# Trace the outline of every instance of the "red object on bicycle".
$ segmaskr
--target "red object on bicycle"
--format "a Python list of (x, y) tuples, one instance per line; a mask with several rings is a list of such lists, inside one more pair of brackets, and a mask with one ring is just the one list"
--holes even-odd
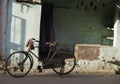
[(29, 47), (30, 50), (33, 50), (34, 48), (34, 43), (32, 39), (29, 39), (26, 44), (26, 47)]

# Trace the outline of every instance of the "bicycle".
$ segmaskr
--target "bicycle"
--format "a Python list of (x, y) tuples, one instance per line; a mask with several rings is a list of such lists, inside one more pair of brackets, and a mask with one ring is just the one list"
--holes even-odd
[[(43, 69), (50, 68), (56, 73), (61, 76), (64, 75), (68, 74), (75, 68), (76, 62), (75, 56), (70, 52), (68, 51), (64, 51), (63, 49), (63, 51), (56, 49), (56, 47), (58, 43), (56, 42), (47, 42), (44, 44), (40, 44), (40, 41), (33, 38), (31, 39), (27, 42), (27, 46), (25, 46), (29, 49), (26, 51), (17, 51), (10, 54), (6, 61), (6, 70), (8, 73), (9, 74), (14, 77), (17, 78), (23, 77), (29, 73), (32, 68), (34, 63), (33, 56), (38, 59), (39, 62), (42, 62), (42, 65), (38, 65), (37, 68), (40, 71), (38, 72), (42, 72)], [(37, 48), (44, 47), (42, 46), (47, 46), (49, 47), (49, 51), (46, 58), (42, 60), (41, 60), (40, 56), (42, 55), (38, 56), (33, 52), (31, 51)], [(36, 41), (39, 45), (37, 46), (35, 46)]]

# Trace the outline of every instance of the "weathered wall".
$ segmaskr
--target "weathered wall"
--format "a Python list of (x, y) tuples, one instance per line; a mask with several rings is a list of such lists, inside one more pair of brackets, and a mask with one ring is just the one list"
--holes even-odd
[[(77, 1), (73, 0), (68, 0), (70, 1), (64, 0), (59, 1), (51, 0), (43, 0), (43, 2), (52, 3), (54, 4), (54, 27), (56, 35), (56, 40), (63, 44), (68, 44), (72, 45), (76, 43), (96, 44), (101, 44), (103, 40), (103, 44), (112, 45), (112, 41), (104, 38), (102, 39), (102, 36), (112, 36), (113, 32), (113, 31), (108, 31), (104, 25), (107, 22), (111, 20), (107, 18), (111, 18), (112, 15), (108, 15), (111, 14), (115, 11), (110, 11), (113, 10), (113, 9), (111, 4), (105, 5), (105, 7), (103, 7), (103, 3), (101, 2), (93, 1), (93, 5), (91, 6), (90, 4), (92, 0), (87, 1), (87, 0), (84, 1), (83, 5), (81, 5), (81, 2), (82, 0)], [(104, 3), (106, 3), (105, 1)]]
[[(104, 60), (109, 61), (116, 59), (118, 61), (120, 61), (120, 37), (119, 39), (120, 35), (120, 15), (119, 17), (120, 11), (120, 5), (119, 7), (120, 3), (119, 5), (120, 0), (119, 2), (115, 4), (116, 6), (115, 18), (114, 31), (114, 36), (113, 47), (111, 48), (106, 48), (108, 47), (102, 48), (100, 48), (100, 54), (101, 52), (100, 57), (100, 58)], [(120, 64), (119, 62), (118, 64)]]
[[(56, 35), (56, 41), (57, 39), (60, 43), (73, 45), (74, 44), (76, 43), (81, 44), (101, 44), (103, 40), (103, 44), (112, 45), (113, 43), (112, 41), (105, 38), (104, 37), (105, 36), (113, 36), (113, 32), (115, 31), (107, 30), (105, 26), (107, 21), (108, 24), (112, 24), (111, 22), (113, 21), (114, 23), (114, 16), (108, 14), (114, 14), (115, 11), (114, 8), (113, 4), (111, 4), (110, 0), (90, 0), (85, 0), (83, 5), (81, 5), (81, 1), (83, 1), (83, 0), (68, 0), (70, 1), (64, 0), (59, 1), (51, 0), (43, 0), (43, 2), (52, 3), (54, 3), (54, 27)], [(77, 69), (82, 70), (112, 70), (117, 69), (116, 66), (113, 65), (106, 62), (102, 61), (104, 57), (109, 60), (110, 60), (115, 54), (117, 58), (119, 54), (118, 53), (119, 49), (112, 47), (104, 47), (100, 48), (100, 57), (99, 55), (100, 60), (92, 60), (94, 61), (86, 60), (81, 60), (77, 61)], [(90, 5), (91, 1), (93, 2), (93, 4), (92, 6)], [(101, 38), (103, 35), (103, 39), (101, 39)], [(118, 39), (117, 37), (116, 41)]]
[[(47, 0), (52, 2), (49, 3), (54, 3), (54, 27), (56, 35), (56, 40), (63, 44), (68, 44), (72, 45), (76, 43), (98, 44), (101, 44), (101, 37), (104, 36), (111, 36), (113, 33), (113, 31), (108, 31), (104, 25), (104, 21), (105, 23), (107, 18), (108, 19), (106, 16), (110, 13), (111, 13), (111, 6), (109, 5), (105, 6), (105, 8), (101, 5), (104, 5), (102, 3), (94, 2), (94, 6), (90, 6), (90, 1), (85, 1), (85, 4), (83, 5), (82, 6), (80, 1), (76, 2), (72, 2), (75, 0), (66, 0), (62, 0), (59, 2), (56, 0)], [(7, 55), (9, 55), (9, 53), (18, 50), (24, 50), (24, 43), (27, 39), (31, 37), (35, 37), (38, 38), (39, 30), (39, 26), (38, 26), (40, 22), (38, 18), (40, 15), (40, 7), (35, 5), (36, 6), (31, 6), (31, 4), (29, 9), (26, 5), (15, 3), (14, 1), (16, 0), (10, 0), (9, 4), (8, 15), (7, 35)], [(103, 69), (108, 69), (106, 70), (114, 69), (108, 64), (107, 64), (100, 60), (88, 61), (90, 60), (80, 60), (77, 62), (78, 66), (77, 64), (78, 69), (84, 70), (89, 69), (87, 70)], [(112, 45), (112, 41), (106, 39), (105, 38), (103, 43), (108, 45)], [(95, 7), (96, 5), (97, 7), (97, 8)], [(107, 12), (105, 11), (108, 10)]]
[[(9, 54), (15, 51), (22, 50), (26, 50), (25, 45), (26, 41), (31, 38), (34, 38), (39, 39), (40, 25), (41, 9), (41, 5), (35, 5), (22, 3), (18, 3), (14, 0), (9, 0), (8, 7), (8, 16), (6, 33), (7, 35), (6, 43), (7, 45), (7, 56), (9, 56)], [(37, 55), (37, 52), (38, 50), (35, 51)]]

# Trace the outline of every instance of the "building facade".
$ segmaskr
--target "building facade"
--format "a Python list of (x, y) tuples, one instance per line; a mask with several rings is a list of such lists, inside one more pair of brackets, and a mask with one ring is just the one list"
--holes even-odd
[[(119, 49), (120, 51), (120, 41), (119, 36), (120, 38), (120, 32), (119, 28), (120, 24), (119, 18), (120, 14), (120, 6), (119, 1), (115, 0), (106, 0), (108, 1), (100, 0), (63, 0), (59, 1), (53, 0), (42, 0), (42, 4), (43, 3), (53, 4), (53, 25), (55, 33), (55, 37), (57, 41), (64, 45), (69, 45), (75, 47), (72, 45), (77, 44), (100, 44), (101, 46), (106, 45), (112, 47), (101, 47), (99, 53), (100, 59), (111, 59), (114, 57), (119, 60), (120, 56)], [(0, 9), (0, 38), (1, 36), (0, 43), (0, 57), (4, 59), (9, 56), (9, 54), (15, 51), (20, 50), (26, 50), (25, 45), (25, 43), (28, 39), (33, 37), (39, 39), (40, 34), (41, 10), (42, 5), (16, 2), (16, 0), (1, 0), (0, 2), (1, 6)], [(107, 39), (107, 37), (115, 37), (111, 40)], [(113, 32), (112, 28), (113, 29), (115, 30)]]

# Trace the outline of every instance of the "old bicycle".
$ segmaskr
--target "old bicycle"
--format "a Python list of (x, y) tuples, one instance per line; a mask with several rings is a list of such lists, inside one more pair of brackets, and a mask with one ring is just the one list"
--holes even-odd
[[(38, 65), (37, 68), (40, 71), (38, 72), (42, 72), (42, 69), (45, 69), (49, 67), (50, 68), (56, 73), (59, 75), (65, 75), (71, 72), (75, 67), (76, 61), (75, 57), (71, 52), (62, 50), (57, 50), (56, 47), (58, 43), (56, 42), (47, 42), (44, 44), (40, 44), (39, 43), (41, 42), (33, 38), (29, 40), (28, 40), (27, 44), (28, 50), (26, 51), (18, 51), (14, 52), (7, 58), (6, 63), (6, 71), (12, 76), (17, 78), (22, 77), (23, 77), (29, 73), (33, 66), (34, 62), (33, 56), (34, 57), (38, 59), (38, 61), (42, 61), (42, 65)], [(49, 52), (48, 52), (46, 57), (45, 58), (41, 60), (40, 56), (44, 54), (43, 53), (38, 56), (32, 51), (36, 48), (44, 47), (42, 46), (48, 46), (49, 48)], [(39, 44), (39, 45), (37, 46), (33, 45), (37, 42)]]

